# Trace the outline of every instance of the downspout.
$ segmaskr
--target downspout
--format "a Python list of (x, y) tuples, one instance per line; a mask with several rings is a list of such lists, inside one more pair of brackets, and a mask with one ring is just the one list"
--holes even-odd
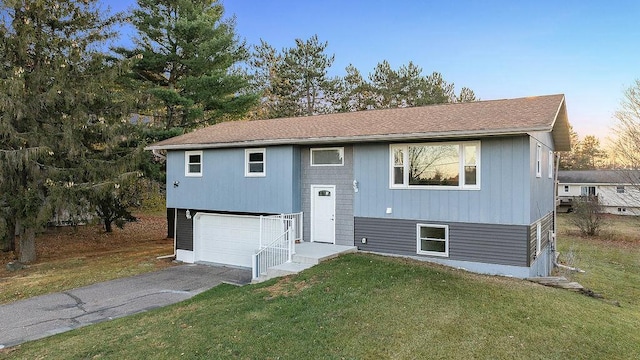
[(157, 158), (158, 158), (162, 160), (166, 160), (166, 156), (159, 153), (158, 150), (159, 149), (152, 149), (152, 154)]
[(559, 200), (558, 191), (558, 174), (560, 159), (560, 154), (555, 152), (555, 156), (556, 164), (555, 162), (554, 185), (554, 196), (553, 219), (553, 231), (551, 243), (551, 253), (554, 267), (560, 268), (581, 273), (585, 273), (585, 271), (578, 268), (568, 266), (558, 263), (559, 254), (556, 247), (557, 235), (557, 205)]
[[(176, 259), (177, 255), (177, 244), (176, 240), (177, 230), (177, 208), (174, 208), (174, 226), (173, 243), (174, 241), (173, 248), (173, 254), (169, 255), (166, 255), (158, 257), (157, 259), (162, 259), (171, 258)], [(166, 160), (166, 156), (159, 153), (157, 149), (152, 149), (152, 152), (153, 156), (162, 160)]]

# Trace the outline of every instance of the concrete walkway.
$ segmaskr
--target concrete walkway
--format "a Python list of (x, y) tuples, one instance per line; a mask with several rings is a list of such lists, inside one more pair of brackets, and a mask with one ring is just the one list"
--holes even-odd
[(181, 265), (155, 272), (96, 284), (59, 293), (40, 296), (0, 306), (0, 349), (63, 332), (83, 326), (137, 313), (182, 301), (224, 282), (242, 285), (251, 282), (251, 270), (215, 266), (197, 265)]

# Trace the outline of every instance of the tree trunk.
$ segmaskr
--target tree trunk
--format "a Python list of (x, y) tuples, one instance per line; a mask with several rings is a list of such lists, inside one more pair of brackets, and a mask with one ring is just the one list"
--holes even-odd
[(36, 260), (35, 237), (35, 230), (32, 228), (26, 228), (21, 231), (19, 242), (20, 245), (19, 262), (26, 264), (30, 263)]
[(6, 230), (5, 234), (1, 237), (1, 250), (4, 252), (15, 251), (15, 234), (16, 230), (15, 225), (12, 221), (6, 221)]
[(110, 220), (104, 219), (104, 222), (105, 232), (110, 233), (112, 232), (112, 221)]

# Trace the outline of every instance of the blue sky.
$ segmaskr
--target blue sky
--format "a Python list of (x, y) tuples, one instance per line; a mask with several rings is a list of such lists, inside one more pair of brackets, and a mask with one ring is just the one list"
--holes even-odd
[[(296, 38), (307, 39), (315, 34), (329, 43), (327, 52), (336, 56), (330, 75), (344, 75), (344, 68), (352, 62), (364, 75), (371, 73), (377, 63), (387, 59), (394, 69), (411, 61), (422, 67), (424, 75), (436, 71), (442, 73), (445, 80), (455, 83), (457, 91), (463, 86), (471, 88), (483, 100), (562, 93), (566, 95), (569, 120), (581, 136), (596, 135), (605, 140), (614, 123), (613, 115), (622, 99), (624, 90), (640, 77), (640, 1), (490, 1), (430, 1), (326, 0), (322, 1), (288, 0), (223, 0), (227, 17), (236, 16), (236, 33), (250, 44), (258, 44), (261, 38), (278, 49), (294, 46)], [(135, 5), (134, 0), (102, 0), (115, 11)]]

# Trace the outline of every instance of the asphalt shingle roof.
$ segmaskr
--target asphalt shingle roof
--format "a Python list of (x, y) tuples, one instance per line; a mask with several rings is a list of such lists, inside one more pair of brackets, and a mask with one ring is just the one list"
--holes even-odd
[(640, 170), (574, 170), (570, 171), (566, 170), (558, 171), (558, 182), (565, 184), (640, 184)]
[(153, 144), (146, 149), (180, 149), (249, 146), (259, 146), (285, 144), (324, 144), (340, 142), (385, 141), (392, 141), (437, 138), (458, 138), (465, 137), (520, 134), (539, 131), (553, 132), (557, 150), (569, 150), (569, 136), (564, 94), (532, 97), (425, 106), (419, 107), (372, 110), (302, 117), (244, 121), (223, 122)]

